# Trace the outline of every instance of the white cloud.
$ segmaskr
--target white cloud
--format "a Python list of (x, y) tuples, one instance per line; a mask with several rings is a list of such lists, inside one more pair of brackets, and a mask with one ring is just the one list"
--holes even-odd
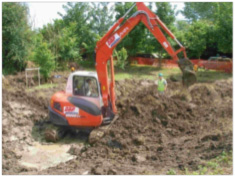
[(37, 28), (42, 28), (44, 24), (51, 23), (53, 22), (53, 19), (57, 19), (61, 18), (58, 14), (58, 12), (64, 14), (65, 12), (62, 6), (66, 4), (67, 3), (55, 3), (57, 2), (52, 3), (40, 2), (42, 3), (30, 2), (31, 3), (27, 3), (29, 7), (30, 17), (30, 21), (34, 29)]
[[(28, 2), (27, 5), (28, 3), (30, 14), (30, 21), (32, 25), (33, 29), (41, 28), (48, 23), (52, 23), (53, 21), (53, 19), (58, 19), (62, 18), (58, 15), (58, 12), (65, 14), (65, 12), (62, 6), (66, 4), (65, 2), (55, 2), (51, 3), (43, 2)], [(172, 3), (173, 6), (176, 5), (176, 10), (180, 10), (183, 9), (184, 5), (184, 3), (180, 2), (179, 2)], [(180, 20), (184, 19), (185, 18), (181, 15), (183, 14), (178, 14), (177, 19)], [(114, 3), (110, 3), (113, 5), (114, 5)], [(155, 6), (153, 10), (156, 8)]]

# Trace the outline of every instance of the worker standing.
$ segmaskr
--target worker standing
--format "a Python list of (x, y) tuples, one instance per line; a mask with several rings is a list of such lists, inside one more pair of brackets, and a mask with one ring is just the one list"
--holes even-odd
[(164, 94), (165, 90), (166, 92), (167, 86), (167, 81), (163, 78), (163, 74), (161, 73), (159, 73), (158, 77), (159, 75), (159, 80), (158, 78), (156, 85), (157, 83), (158, 88), (157, 86), (158, 91), (160, 94)]

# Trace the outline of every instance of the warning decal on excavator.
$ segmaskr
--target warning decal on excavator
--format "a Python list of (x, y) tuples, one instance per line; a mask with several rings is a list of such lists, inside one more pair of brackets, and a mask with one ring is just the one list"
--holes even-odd
[(66, 116), (67, 117), (80, 117), (79, 114), (79, 108), (78, 107), (70, 106), (65, 106), (64, 109), (64, 113)]
[(113, 47), (120, 39), (120, 37), (117, 33), (115, 34), (113, 35), (115, 36), (110, 37), (106, 43), (109, 48)]

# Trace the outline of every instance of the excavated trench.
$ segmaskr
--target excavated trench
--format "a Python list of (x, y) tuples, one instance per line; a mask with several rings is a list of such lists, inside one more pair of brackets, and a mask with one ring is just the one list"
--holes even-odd
[(58, 87), (41, 90), (44, 96), (37, 91), (27, 92), (22, 88), (14, 89), (10, 89), (10, 85), (6, 83), (3, 89), (2, 149), (3, 159), (3, 174), (166, 174), (167, 170), (171, 169), (184, 170), (184, 169), (195, 170), (206, 160), (212, 159), (223, 152), (232, 150), (232, 80), (223, 80), (208, 84), (196, 84), (186, 89), (182, 88), (179, 82), (169, 82), (169, 89), (165, 95), (158, 95), (154, 81), (146, 80), (126, 80), (116, 82), (117, 105), (119, 118), (108, 131), (104, 137), (94, 144), (89, 144), (87, 140), (87, 135), (76, 132), (67, 134), (65, 138), (56, 143), (47, 143), (43, 137), (43, 133), (48, 123), (47, 108), (50, 97), (58, 88)]

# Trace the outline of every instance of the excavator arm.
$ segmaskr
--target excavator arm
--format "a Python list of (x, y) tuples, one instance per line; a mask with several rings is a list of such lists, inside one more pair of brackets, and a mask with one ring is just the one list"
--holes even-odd
[[(172, 59), (176, 61), (180, 61), (177, 55), (179, 52), (183, 52), (185, 60), (189, 61), (191, 63), (188, 59), (184, 48), (169, 29), (163, 23), (156, 14), (155, 14), (149, 9), (141, 2), (137, 2), (136, 5), (138, 10), (128, 19), (123, 23), (125, 17), (134, 6), (122, 17), (114, 24), (102, 39), (98, 41), (95, 49), (96, 59), (96, 68), (100, 85), (104, 106), (104, 111), (108, 114), (105, 116), (110, 116), (111, 112), (116, 113), (117, 112), (115, 104), (115, 94), (114, 87), (115, 89), (114, 72), (114, 68), (112, 55), (113, 51), (118, 44), (122, 41), (125, 36), (131, 32), (133, 28), (141, 22), (143, 23), (159, 42), (162, 46), (172, 58)], [(162, 30), (163, 30), (174, 40), (179, 44), (180, 48), (175, 51), (172, 47), (163, 33)], [(183, 66), (179, 68), (182, 70), (183, 74), (188, 72), (194, 75), (193, 70), (191, 65), (185, 72), (185, 67)], [(107, 62), (110, 61), (111, 76), (111, 80), (109, 83), (108, 73)]]

